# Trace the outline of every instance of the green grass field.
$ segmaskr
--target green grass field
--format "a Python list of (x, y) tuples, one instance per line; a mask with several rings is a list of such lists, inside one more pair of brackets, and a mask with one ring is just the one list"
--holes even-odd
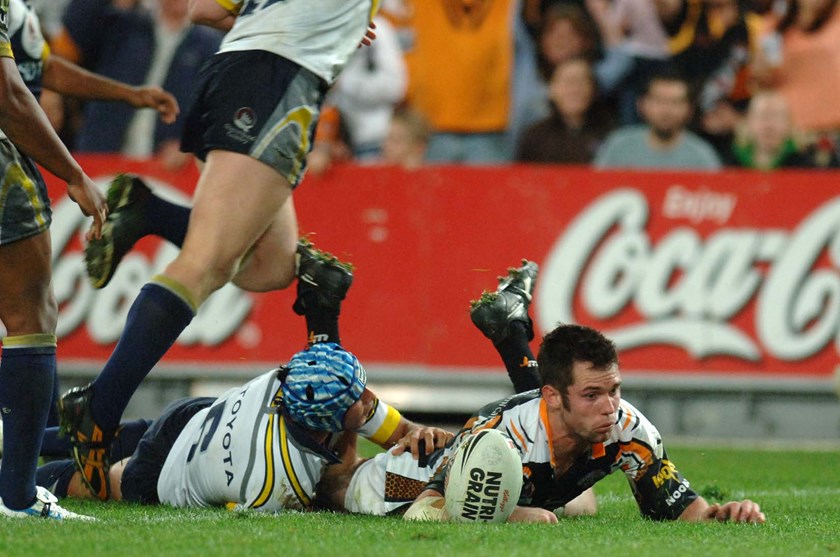
[(523, 556), (626, 555), (840, 555), (840, 452), (705, 448), (671, 446), (669, 456), (702, 494), (713, 501), (748, 497), (760, 503), (768, 518), (766, 525), (655, 523), (640, 518), (625, 479), (615, 474), (595, 486), (600, 510), (596, 517), (561, 520), (558, 525), (406, 523), (399, 519), (312, 513), (289, 513), (280, 515), (234, 514), (224, 510), (183, 510), (69, 501), (67, 508), (99, 517), (98, 523), (65, 523), (0, 520), (0, 557), (44, 555), (141, 557), (203, 555), (278, 555), (282, 557), (310, 556), (403, 555), (457, 557), (471, 555)]

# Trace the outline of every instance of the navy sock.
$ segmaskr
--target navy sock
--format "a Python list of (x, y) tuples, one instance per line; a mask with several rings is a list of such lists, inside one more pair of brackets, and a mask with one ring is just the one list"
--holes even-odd
[(57, 427), (59, 424), (58, 407), (57, 407), (60, 396), (60, 386), (57, 373), (56, 371), (53, 382), (53, 390), (47, 422), (47, 427)]
[(2, 415), (4, 429), (2, 466), (0, 466), (0, 496), (7, 508), (18, 510), (29, 507), (35, 499), (35, 473), (52, 395), (56, 361), (55, 336), (50, 334), (35, 334), (22, 336), (7, 337), (3, 341), (3, 352), (0, 361), (0, 411)]
[(68, 436), (62, 434), (57, 426), (48, 426), (44, 433), (40, 455), (44, 457), (55, 458), (65, 458), (69, 456), (71, 452), (71, 445)]
[(503, 341), (494, 345), (502, 358), (509, 376), (517, 393), (539, 388), (541, 383), (537, 368), (537, 363), (530, 348), (528, 341), (529, 334), (526, 325), (519, 321), (513, 321), (510, 325), (510, 334)]
[(76, 467), (73, 460), (59, 460), (44, 464), (37, 469), (36, 476), (37, 485), (43, 486), (59, 498), (63, 498), (67, 497), (68, 487), (73, 475), (76, 471)]
[(297, 297), (293, 305), (294, 312), (305, 317), (307, 332), (307, 343), (311, 345), (320, 342), (328, 342), (341, 344), (339, 333), (339, 322), (340, 308), (324, 308), (319, 304), (317, 293), (313, 290), (309, 290), (304, 284), (303, 288), (299, 280)]
[(145, 201), (144, 212), (144, 226), (143, 231), (144, 235), (151, 234), (161, 237), (180, 248), (183, 244), (187, 230), (191, 212), (190, 208), (170, 202), (153, 194)]
[(190, 296), (184, 287), (168, 277), (158, 275), (144, 286), (129, 311), (124, 330), (111, 356), (102, 371), (92, 384), (91, 411), (94, 419), (106, 433), (116, 431), (122, 415), (132, 396), (146, 376), (174, 343), (183, 330), (188, 326), (194, 315), (193, 304), (187, 302)]
[(111, 464), (132, 456), (142, 437), (152, 424), (152, 420), (140, 419), (121, 424), (118, 434), (111, 443), (110, 458)]

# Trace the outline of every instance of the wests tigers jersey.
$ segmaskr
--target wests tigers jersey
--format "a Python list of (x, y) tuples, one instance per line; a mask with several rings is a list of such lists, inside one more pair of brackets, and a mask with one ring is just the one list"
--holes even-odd
[[(538, 389), (511, 397), (483, 407), (466, 425), (447, 449), (447, 454), (451, 454), (467, 434), (493, 427), (511, 439), (519, 451), (522, 459), (524, 478), (523, 488), (519, 504), (553, 510), (563, 506), (607, 475), (620, 470), (626, 475), (642, 514), (647, 517), (658, 520), (677, 518), (697, 496), (667, 456), (658, 431), (639, 411), (626, 401), (621, 401), (616, 421), (605, 443), (594, 444), (589, 453), (580, 455), (565, 472), (558, 472), (550, 442), (551, 430), (546, 406)], [(443, 493), (446, 467), (444, 462), (438, 469), (429, 486)]]
[[(248, 508), (270, 512), (286, 509), (302, 510), (309, 507), (328, 457), (294, 424), (289, 423), (279, 410), (281, 383), (275, 370), (258, 377), (243, 386), (228, 390), (209, 407), (194, 415), (179, 435), (166, 459), (157, 484), (160, 501), (178, 507), (226, 505), (233, 508)], [(369, 417), (358, 433), (375, 441), (388, 439), (400, 422), (400, 415), (395, 409), (377, 400)]]
[(219, 51), (263, 50), (271, 52), (293, 61), (314, 73), (331, 84), (356, 50), (379, 6), (380, 0), (215, 0), (223, 7), (232, 13), (238, 14), (233, 27), (225, 37)]

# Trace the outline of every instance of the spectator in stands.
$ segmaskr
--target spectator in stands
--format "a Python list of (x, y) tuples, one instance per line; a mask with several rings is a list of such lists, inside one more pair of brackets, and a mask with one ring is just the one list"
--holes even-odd
[[(56, 52), (102, 75), (135, 85), (152, 84), (161, 86), (174, 94), (184, 112), (188, 111), (193, 86), (198, 69), (219, 48), (221, 33), (204, 26), (190, 26), (187, 14), (188, 0), (157, 0), (154, 10), (148, 10), (143, 2), (128, 0), (71, 0), (65, 15), (64, 27), (54, 43)], [(155, 124), (153, 114), (135, 113), (131, 108), (110, 103), (92, 102), (85, 105), (82, 123), (77, 135), (75, 149), (88, 152), (121, 152), (126, 155), (146, 158), (156, 153), (167, 166), (177, 168), (190, 159), (179, 150), (182, 120), (170, 125)]]
[(788, 100), (794, 125), (799, 130), (816, 136), (816, 143), (826, 144), (829, 151), (833, 150), (830, 143), (836, 143), (836, 135), (840, 128), (840, 103), (835, 102), (840, 88), (840, 2), (836, 0), (789, 0), (789, 9), (778, 25), (778, 43), (771, 32), (765, 37), (764, 44), (770, 46), (755, 61), (752, 68), (755, 79), (761, 85), (775, 87)]
[(412, 41), (405, 55), (409, 73), (408, 103), (428, 118), (434, 131), (429, 143), (427, 157), (430, 162), (460, 162), (472, 164), (498, 163), (510, 160), (512, 151), (507, 134), (511, 102), (514, 23), (516, 0), (497, 0), (493, 2), (434, 2), (423, 0), (412, 0), (410, 9), (403, 12), (404, 19), (400, 23), (400, 35)]
[(627, 125), (641, 122), (636, 107), (636, 101), (649, 77), (667, 65), (670, 55), (668, 38), (656, 7), (654, 0), (613, 0), (608, 13), (613, 26), (621, 30), (623, 35), (623, 50), (633, 58), (631, 69), (617, 91), (618, 117), (620, 124)]
[(657, 0), (658, 9), (668, 36), (672, 62), (686, 75), (691, 86), (698, 90), (698, 105), (700, 120), (698, 127), (720, 152), (725, 152), (731, 144), (735, 127), (742, 115), (750, 98), (750, 91), (747, 87), (747, 73), (751, 52), (750, 48), (751, 40), (757, 40), (758, 29), (753, 26), (752, 33), (747, 21), (746, 3), (738, 0)]
[[(755, 94), (750, 102), (746, 117), (740, 132), (732, 147), (730, 164), (761, 170), (772, 170), (778, 168), (812, 168), (816, 166), (811, 157), (800, 148), (795, 140), (789, 107), (784, 97), (777, 92), (766, 91)], [(836, 159), (832, 162), (836, 165)]]
[(381, 162), (390, 165), (397, 165), (407, 170), (415, 170), (421, 167), (425, 162), (426, 153), (431, 132), (428, 121), (421, 113), (406, 107), (396, 110), (391, 120), (388, 133), (383, 144)]
[(612, 128), (612, 121), (602, 105), (596, 100), (596, 86), (591, 64), (583, 58), (574, 58), (559, 63), (555, 69), (549, 88), (551, 103), (551, 114), (545, 119), (527, 129), (518, 143), (515, 159), (521, 162), (544, 163), (591, 163), (597, 149)]
[(718, 170), (721, 166), (721, 162), (713, 147), (686, 128), (692, 113), (692, 104), (688, 82), (676, 71), (662, 71), (651, 78), (638, 104), (640, 113), (647, 125), (625, 126), (610, 134), (597, 153), (593, 164), (599, 168), (695, 169)]
[(330, 94), (330, 100), (338, 109), (346, 126), (354, 158), (360, 161), (376, 159), (379, 155), (385, 138), (388, 132), (389, 124), (395, 105), (404, 99), (407, 86), (407, 69), (394, 27), (384, 17), (377, 17), (374, 21), (376, 25), (376, 40), (367, 48), (359, 49), (342, 72)]
[(527, 98), (520, 101), (522, 106), (517, 115), (515, 124), (524, 129), (530, 125), (550, 115), (549, 84), (555, 67), (562, 62), (575, 58), (583, 58), (591, 61), (598, 94), (602, 96), (608, 96), (615, 92), (617, 86), (625, 79), (632, 67), (633, 59), (624, 46), (620, 28), (614, 24), (607, 11), (608, 5), (604, 0), (586, 0), (586, 10), (572, 3), (560, 3), (548, 7), (543, 15), (537, 41), (537, 62), (539, 71), (532, 83), (518, 83), (519, 90), (526, 91)]

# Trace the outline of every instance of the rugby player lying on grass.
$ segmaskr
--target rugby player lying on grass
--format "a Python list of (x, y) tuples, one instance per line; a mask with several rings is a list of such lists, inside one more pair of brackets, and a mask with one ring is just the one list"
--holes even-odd
[[(119, 434), (111, 446), (113, 464), (108, 471), (110, 498), (150, 504), (164, 503), (179, 507), (223, 506), (264, 511), (311, 508), (316, 486), (326, 465), (339, 462), (335, 451), (344, 452), (339, 433), (344, 430), (360, 434), (387, 449), (399, 444), (402, 448), (423, 438), (430, 452), (443, 447), (453, 434), (438, 428), (422, 427), (407, 420), (366, 388), (366, 374), (356, 357), (338, 345), (338, 307), (353, 279), (346, 266), (306, 245), (301, 247), (301, 274), (307, 274), (308, 281), (299, 281), (295, 309), (306, 317), (308, 338), (324, 339), (295, 354), (287, 365), (264, 374), (244, 385), (230, 390), (218, 398), (190, 398), (174, 402), (155, 422), (139, 421), (124, 430), (136, 439), (133, 443)], [(100, 485), (89, 485), (72, 460), (47, 463), (39, 469), (38, 477), (56, 490), (58, 496), (93, 497), (106, 490)], [(48, 433), (54, 443), (55, 429)]]
[[(517, 521), (556, 522), (558, 515), (595, 514), (597, 505), (591, 487), (602, 478), (620, 470), (625, 474), (643, 516), (654, 520), (719, 521), (762, 523), (766, 520), (757, 503), (747, 500), (711, 505), (696, 493), (668, 458), (657, 430), (635, 407), (621, 399), (618, 359), (614, 344), (594, 329), (575, 325), (560, 325), (544, 337), (536, 362), (527, 343), (533, 336), (528, 307), (537, 270), (535, 264), (526, 262), (521, 268), (513, 271), (494, 294), (485, 294), (472, 305), (471, 316), (474, 323), (495, 345), (516, 385), (535, 380), (528, 372), (538, 370), (541, 387), (482, 407), (446, 448), (431, 455), (429, 467), (421, 467), (407, 455), (384, 453), (370, 459), (333, 466), (324, 476), (319, 494), (323, 505), (359, 513), (382, 514), (398, 511), (417, 497), (406, 513), (407, 518), (434, 520), (450, 519), (444, 505), (446, 477), (452, 456), (461, 444), (478, 432), (494, 429), (504, 433), (520, 454), (524, 478), (519, 504), (506, 520)], [(505, 513), (491, 513), (497, 518)]]

